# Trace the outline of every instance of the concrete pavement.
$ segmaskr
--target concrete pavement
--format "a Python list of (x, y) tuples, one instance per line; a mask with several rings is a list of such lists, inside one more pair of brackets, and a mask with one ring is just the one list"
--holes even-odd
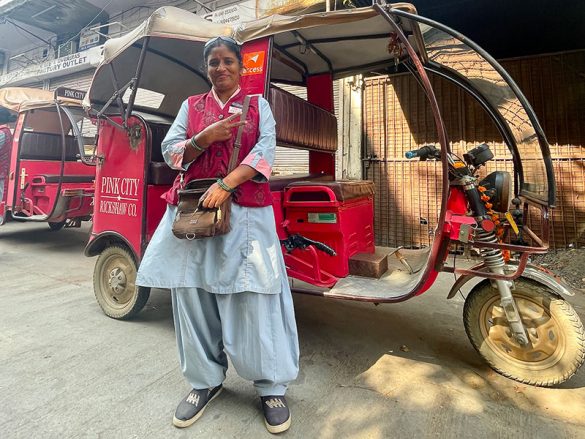
[[(155, 289), (144, 311), (132, 322), (119, 322), (103, 315), (93, 296), (92, 276), (95, 260), (83, 257), (88, 228), (51, 232), (46, 224), (37, 225), (10, 223), (0, 229), (0, 438), (245, 438), (272, 437), (264, 428), (258, 400), (251, 385), (229, 370), (224, 392), (192, 427), (181, 431), (170, 424), (175, 406), (189, 389), (178, 369), (169, 294)], [(377, 306), (296, 295), (295, 302), (301, 349), (301, 374), (287, 394), (293, 413), (293, 427), (283, 436), (290, 438), (585, 438), (585, 369), (556, 389), (533, 388), (494, 374), (482, 361), (467, 341), (462, 322), (463, 299), (445, 300), (452, 278), (444, 275), (429, 293), (401, 304)], [(585, 297), (578, 297), (570, 301), (585, 320)]]

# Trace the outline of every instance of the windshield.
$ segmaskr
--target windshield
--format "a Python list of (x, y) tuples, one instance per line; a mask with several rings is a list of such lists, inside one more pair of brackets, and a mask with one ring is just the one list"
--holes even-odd
[[(527, 112), (525, 107), (508, 83), (481, 54), (459, 39), (441, 30), (426, 24), (420, 23), (420, 28), (430, 65), (437, 70), (445, 72), (452, 77), (454, 72), (461, 80), (461, 77), (486, 100), (490, 107), (495, 109), (508, 127), (512, 140), (516, 144), (517, 154), (521, 163), (520, 170), (517, 162), (516, 170), (519, 175), (520, 182), (520, 194), (525, 195), (542, 202), (553, 201), (549, 197), (548, 174), (552, 180), (552, 168), (547, 172), (546, 162), (550, 163), (550, 155), (544, 158), (537, 131)], [(515, 155), (514, 146), (507, 142), (512, 154)], [(542, 139), (544, 149), (548, 152), (546, 141)]]
[[(71, 157), (79, 156), (76, 133), (80, 133), (84, 154), (83, 159), (89, 160), (92, 156), (94, 152), (97, 129), (92, 120), (88, 118), (82, 108), (73, 106), (75, 107), (65, 107), (67, 115), (61, 111), (60, 115), (55, 107), (42, 108), (28, 111), (24, 121), (23, 132), (33, 132), (45, 136), (60, 137), (63, 133), (65, 136), (65, 141), (71, 151)], [(61, 125), (63, 123), (63, 132)]]
[[(69, 108), (74, 122), (81, 136), (85, 158), (89, 158), (94, 154), (96, 143), (97, 128), (95, 123), (91, 119), (87, 117), (84, 111), (80, 108)], [(69, 136), (75, 136), (75, 130), (72, 128), (65, 134)]]

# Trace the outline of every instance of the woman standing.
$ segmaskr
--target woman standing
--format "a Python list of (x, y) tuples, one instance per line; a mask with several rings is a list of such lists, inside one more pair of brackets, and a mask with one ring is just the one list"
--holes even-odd
[[(252, 97), (245, 122), (239, 120), (245, 96), (239, 85), (242, 66), (241, 49), (232, 38), (218, 37), (207, 42), (204, 49), (204, 58), (212, 88), (208, 93), (190, 97), (184, 102), (162, 145), (163, 154), (170, 167), (184, 171), (185, 182), (198, 178), (218, 178), (205, 195), (203, 203), (204, 207), (216, 207), (232, 196), (231, 231), (225, 235), (191, 241), (176, 239), (171, 230), (178, 198), (179, 178), (164, 196), (168, 204), (167, 210), (150, 243), (140, 266), (137, 281), (138, 285), (171, 289), (175, 328), (181, 368), (192, 389), (177, 407), (173, 421), (176, 427), (187, 427), (198, 419), (209, 402), (221, 393), (229, 356), (238, 374), (253, 383), (260, 397), (266, 426), (271, 433), (286, 431), (290, 427), (291, 415), (284, 396), (288, 383), (296, 378), (298, 371), (298, 341), (292, 299), (276, 229), (268, 183), (275, 150), (275, 122), (267, 101), (260, 97)], [(242, 144), (237, 167), (227, 176), (226, 172), (237, 130), (243, 125)]]

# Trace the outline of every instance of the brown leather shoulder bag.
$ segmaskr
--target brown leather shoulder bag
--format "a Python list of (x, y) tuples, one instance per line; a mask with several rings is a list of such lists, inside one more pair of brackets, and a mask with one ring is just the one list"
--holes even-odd
[[(206, 178), (191, 180), (177, 192), (179, 198), (176, 215), (172, 227), (172, 232), (178, 238), (191, 240), (212, 237), (225, 234), (230, 231), (231, 196), (217, 208), (203, 208), (201, 198), (210, 187), (216, 182), (216, 178)], [(240, 148), (243, 125), (239, 127), (227, 170), (228, 175), (235, 167)], [(245, 120), (249, 106), (251, 96), (246, 96), (243, 106), (241, 120)]]

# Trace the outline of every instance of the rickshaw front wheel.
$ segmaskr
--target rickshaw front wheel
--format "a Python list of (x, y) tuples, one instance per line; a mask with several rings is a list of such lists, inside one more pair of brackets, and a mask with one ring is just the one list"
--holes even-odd
[(134, 258), (129, 250), (119, 245), (113, 245), (104, 249), (98, 258), (95, 266), (93, 279), (94, 291), (97, 301), (105, 314), (115, 319), (125, 320), (133, 317), (145, 306), (150, 294), (150, 288), (136, 286), (135, 282), (137, 273), (137, 266)]
[(467, 297), (464, 306), (464, 323), (467, 334), (473, 346), (492, 368), (503, 375), (520, 382), (537, 386), (552, 386), (568, 380), (579, 368), (585, 360), (585, 333), (581, 320), (571, 305), (542, 285), (520, 277), (515, 282), (515, 287), (512, 292), (530, 342), (528, 346), (522, 346), (513, 337), (503, 309), (500, 305), (500, 294), (486, 279), (474, 287)]

